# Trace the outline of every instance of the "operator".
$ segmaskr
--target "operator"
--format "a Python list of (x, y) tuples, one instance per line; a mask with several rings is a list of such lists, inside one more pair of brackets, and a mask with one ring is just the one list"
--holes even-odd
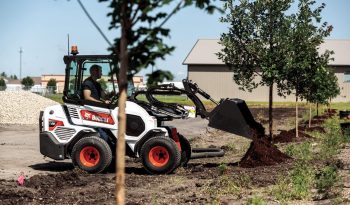
[[(97, 82), (97, 79), (100, 79), (102, 75), (102, 67), (96, 64), (95, 64), (90, 67), (90, 77), (84, 80), (83, 85), (82, 83), (83, 96), (85, 100), (109, 104), (111, 102), (108, 100), (102, 100), (106, 95), (101, 86), (99, 82)], [(108, 142), (108, 135), (103, 129), (99, 128), (97, 128), (98, 133), (99, 133), (101, 138)]]
[(108, 100), (101, 100), (104, 99), (106, 95), (101, 86), (99, 82), (96, 81), (101, 78), (102, 74), (102, 67), (96, 64), (95, 64), (90, 67), (90, 77), (89, 77), (86, 79), (84, 81), (82, 85), (83, 94), (83, 98), (86, 100), (103, 103), (110, 103), (110, 101)]

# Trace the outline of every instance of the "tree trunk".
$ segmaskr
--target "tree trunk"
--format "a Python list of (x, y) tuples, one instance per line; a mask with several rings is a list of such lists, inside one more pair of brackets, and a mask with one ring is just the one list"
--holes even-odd
[(273, 112), (272, 108), (273, 104), (273, 84), (269, 86), (269, 136), (268, 138), (270, 142), (272, 142), (273, 126)]
[(311, 125), (312, 111), (312, 106), (310, 102), (309, 104), (309, 126), (308, 126), (310, 129)]
[(298, 98), (297, 94), (298, 94), (296, 91), (296, 100), (295, 109), (296, 107), (295, 114), (295, 123), (296, 129), (295, 127), (296, 133), (296, 138), (300, 137), (298, 135)]
[(126, 120), (126, 115), (125, 111), (127, 95), (127, 80), (128, 58), (128, 52), (127, 47), (128, 43), (127, 34), (130, 27), (129, 20), (126, 15), (127, 5), (127, 1), (124, 1), (121, 10), (122, 19), (121, 24), (121, 38), (119, 58), (120, 62), (120, 67), (118, 83), (119, 87), (118, 114), (118, 139), (116, 153), (116, 205), (125, 205), (125, 144)]
[(317, 118), (319, 114), (319, 105), (320, 104), (316, 103), (316, 114)]

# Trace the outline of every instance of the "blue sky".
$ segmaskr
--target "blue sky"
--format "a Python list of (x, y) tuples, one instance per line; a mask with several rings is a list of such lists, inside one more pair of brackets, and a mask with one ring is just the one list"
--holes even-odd
[[(5, 72), (10, 75), (15, 74), (19, 77), (19, 47), (23, 47), (22, 76), (39, 76), (43, 74), (64, 74), (64, 70), (63, 55), (67, 54), (67, 34), (70, 33), (70, 43), (78, 45), (80, 54), (108, 54), (107, 47), (109, 47), (87, 18), (75, 0), (16, 0), (6, 1), (2, 0), (0, 6), (0, 72)], [(175, 51), (163, 61), (158, 61), (155, 68), (173, 71), (177, 81), (186, 77), (187, 69), (182, 63), (185, 58), (197, 40), (198, 39), (214, 39), (219, 38), (221, 33), (227, 30), (224, 24), (219, 23), (220, 14), (209, 15), (202, 11), (192, 8), (187, 8), (174, 16), (166, 25), (171, 29), (171, 38), (165, 41), (176, 47)], [(349, 24), (350, 18), (350, 0), (317, 0), (318, 5), (323, 2), (327, 5), (322, 14), (324, 20), (335, 26), (330, 38), (339, 39), (350, 39), (350, 28)], [(120, 32), (108, 30), (110, 20), (106, 15), (109, 10), (108, 3), (100, 3), (96, 0), (82, 0), (85, 6), (97, 23), (112, 42), (114, 37), (118, 36)], [(139, 75), (144, 75), (151, 72), (151, 67), (142, 71)]]

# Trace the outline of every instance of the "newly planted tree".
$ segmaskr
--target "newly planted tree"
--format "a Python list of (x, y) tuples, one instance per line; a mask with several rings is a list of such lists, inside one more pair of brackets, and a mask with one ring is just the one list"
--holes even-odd
[(291, 22), (289, 16), (286, 15), (286, 11), (291, 7), (292, 0), (257, 0), (253, 1), (247, 0), (241, 0), (236, 5), (233, 0), (229, 0), (225, 5), (227, 15), (220, 20), (224, 23), (228, 23), (230, 27), (228, 32), (221, 35), (220, 42), (224, 47), (217, 56), (234, 72), (233, 80), (239, 85), (241, 89), (250, 91), (256, 87), (264, 85), (269, 87), (269, 138), (272, 139), (272, 134), (273, 120), (272, 116), (273, 98), (273, 86), (281, 82), (281, 75), (282, 71), (286, 66), (288, 62), (285, 57), (291, 44), (286, 34), (290, 33), (290, 26)]
[(316, 2), (312, 0), (300, 0), (298, 7), (298, 11), (296, 14), (292, 14), (290, 19), (292, 23), (290, 32), (286, 34), (290, 40), (288, 41), (291, 43), (288, 49), (288, 55), (285, 56), (288, 61), (287, 66), (283, 69), (282, 74), (284, 82), (278, 85), (283, 94), (295, 94), (295, 106), (296, 110), (295, 115), (296, 137), (298, 137), (298, 103), (299, 99), (303, 99), (314, 77), (314, 75), (321, 64), (329, 61), (330, 50), (325, 52), (327, 53), (320, 55), (318, 49), (321, 43), (323, 43), (325, 37), (329, 36), (332, 29), (332, 27), (328, 26), (326, 22), (321, 23), (321, 12), (325, 6), (325, 3), (315, 9), (311, 9)]
[(310, 102), (309, 119), (309, 127), (311, 127), (311, 103), (313, 103), (317, 105), (317, 114), (318, 112), (318, 105), (321, 104), (327, 104), (329, 98), (333, 98), (340, 94), (340, 90), (338, 84), (338, 79), (335, 75), (333, 71), (326, 65), (324, 65), (317, 68), (315, 73), (314, 73), (312, 78), (309, 82), (306, 92), (303, 94), (305, 99), (309, 102)]
[(144, 68), (154, 65), (156, 59), (163, 59), (174, 50), (174, 47), (166, 45), (163, 41), (164, 38), (169, 37), (170, 30), (163, 26), (171, 16), (180, 10), (188, 6), (194, 5), (200, 9), (204, 9), (210, 13), (217, 9), (216, 6), (212, 5), (210, 0), (186, 0), (178, 1), (170, 13), (165, 12), (164, 8), (177, 1), (171, 0), (134, 0), (130, 1), (122, 0), (112, 0), (110, 6), (113, 10), (108, 14), (112, 19), (109, 29), (119, 29), (121, 33), (120, 37), (116, 38), (111, 51), (119, 57), (115, 62), (115, 71), (118, 75), (119, 93), (118, 108), (118, 127), (117, 160), (117, 181), (116, 194), (117, 204), (124, 204), (124, 166), (125, 142), (124, 138), (125, 134), (126, 120), (125, 109), (127, 94), (127, 80)]

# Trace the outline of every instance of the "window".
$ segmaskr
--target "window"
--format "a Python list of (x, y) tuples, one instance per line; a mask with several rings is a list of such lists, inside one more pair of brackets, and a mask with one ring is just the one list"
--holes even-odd
[(111, 61), (109, 60), (100, 60), (94, 61), (86, 60), (82, 65), (83, 69), (82, 78), (82, 82), (89, 77), (90, 77), (90, 70), (91, 66), (95, 65), (99, 65), (102, 69), (102, 74), (101, 78), (97, 80), (101, 85), (102, 89), (107, 93), (111, 93), (114, 89), (113, 88), (113, 83), (116, 85), (116, 80), (114, 79), (115, 82), (113, 82), (112, 82), (110, 74), (111, 70)]
[(69, 80), (68, 91), (68, 95), (74, 95), (78, 94), (77, 91), (78, 89), (76, 88), (77, 84), (76, 86), (77, 76), (78, 76), (77, 73), (77, 62), (75, 61), (71, 61), (70, 64), (69, 70), (70, 68), (69, 75)]
[(350, 82), (350, 72), (345, 72), (344, 75), (344, 82)]

